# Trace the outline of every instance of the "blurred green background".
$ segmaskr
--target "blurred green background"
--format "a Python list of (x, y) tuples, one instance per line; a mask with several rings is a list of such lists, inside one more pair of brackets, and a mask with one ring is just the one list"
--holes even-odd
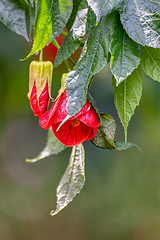
[[(55, 217), (49, 215), (50, 211), (56, 207), (56, 188), (67, 166), (71, 149), (66, 150), (59, 154), (32, 164), (24, 162), (26, 158), (33, 158), (41, 151), (45, 144), (46, 138), (46, 132), (38, 124), (38, 119), (33, 116), (27, 96), (28, 90), (28, 71), (30, 62), (33, 58), (23, 62), (18, 61), (29, 53), (29, 45), (24, 39), (7, 29), (4, 25), (0, 23), (0, 240), (60, 240), (64, 239), (73, 240), (156, 240), (160, 239), (160, 122), (160, 84), (152, 80), (144, 74), (144, 88), (141, 102), (130, 122), (128, 130), (128, 141), (138, 144), (144, 153), (134, 148), (123, 151), (97, 149), (91, 142), (84, 143), (86, 151), (86, 183), (80, 194), (76, 196), (73, 202)], [(95, 76), (91, 89), (92, 96), (95, 98), (97, 105), (100, 110), (111, 114), (116, 120), (117, 125), (116, 140), (124, 140), (123, 130), (115, 109), (110, 70), (107, 66), (105, 69)], [(52, 88), (52, 96), (56, 97), (60, 84), (61, 74), (67, 70), (63, 65), (54, 72)]]

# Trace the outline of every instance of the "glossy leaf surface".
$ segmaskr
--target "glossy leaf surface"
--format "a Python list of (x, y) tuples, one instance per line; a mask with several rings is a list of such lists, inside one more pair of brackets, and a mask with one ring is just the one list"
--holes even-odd
[(116, 10), (122, 1), (123, 0), (87, 0), (89, 5), (92, 9), (96, 15), (97, 21), (98, 23), (100, 19), (103, 16), (105, 16), (112, 12), (114, 10)]
[(122, 6), (121, 16), (121, 20), (124, 28), (128, 34), (130, 38), (131, 38), (136, 42), (144, 46), (145, 45), (150, 46), (148, 47), (160, 48), (160, 5), (152, 2), (148, 0), (126, 0)]

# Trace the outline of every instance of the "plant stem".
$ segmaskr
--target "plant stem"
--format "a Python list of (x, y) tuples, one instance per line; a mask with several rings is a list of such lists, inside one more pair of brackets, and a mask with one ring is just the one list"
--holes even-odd
[(40, 62), (43, 61), (43, 48), (40, 52), (39, 56), (39, 60)]
[(55, 38), (52, 42), (54, 46), (58, 49), (60, 48), (60, 46), (56, 39)]
[(66, 37), (68, 34), (67, 32), (63, 30), (61, 33), (62, 36)]
[(71, 69), (67, 61), (68, 60), (64, 60), (64, 62), (68, 70), (69, 73), (71, 70)]
[(75, 66), (76, 65), (74, 61), (70, 58), (67, 59)]
[(125, 128), (125, 143), (127, 143), (127, 128)]

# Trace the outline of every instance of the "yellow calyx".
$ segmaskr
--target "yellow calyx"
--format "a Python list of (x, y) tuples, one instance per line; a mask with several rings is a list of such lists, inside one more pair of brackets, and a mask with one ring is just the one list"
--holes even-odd
[(51, 88), (52, 78), (53, 66), (52, 62), (48, 61), (42, 61), (40, 62), (36, 61), (32, 61), (29, 68), (29, 89), (28, 98), (30, 98), (31, 92), (34, 85), (34, 83), (35, 83), (37, 91), (37, 99), (38, 99), (44, 88), (46, 84), (47, 81), (48, 83), (48, 90), (50, 98), (51, 98)]

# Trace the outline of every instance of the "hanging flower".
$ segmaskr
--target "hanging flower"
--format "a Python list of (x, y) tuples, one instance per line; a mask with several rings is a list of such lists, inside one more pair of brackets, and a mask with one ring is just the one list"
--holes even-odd
[(36, 61), (32, 61), (30, 65), (29, 76), (29, 90), (28, 97), (30, 100), (30, 104), (33, 112), (35, 116), (41, 117), (43, 113), (47, 111), (49, 104), (51, 96), (51, 86), (52, 76), (53, 66), (51, 62), (49, 61), (42, 61), (40, 62)]
[(69, 147), (78, 145), (84, 141), (93, 139), (96, 134), (97, 131), (99, 126), (99, 122), (98, 115), (88, 99), (82, 109), (73, 117), (68, 120), (62, 125), (58, 131), (57, 130), (59, 126), (66, 117), (67, 115), (67, 101), (66, 90), (60, 94), (53, 104), (50, 110), (43, 114), (39, 121), (40, 126), (45, 129), (45, 130), (50, 128), (52, 125), (52, 128), (53, 132), (58, 139), (60, 141), (65, 145)]

